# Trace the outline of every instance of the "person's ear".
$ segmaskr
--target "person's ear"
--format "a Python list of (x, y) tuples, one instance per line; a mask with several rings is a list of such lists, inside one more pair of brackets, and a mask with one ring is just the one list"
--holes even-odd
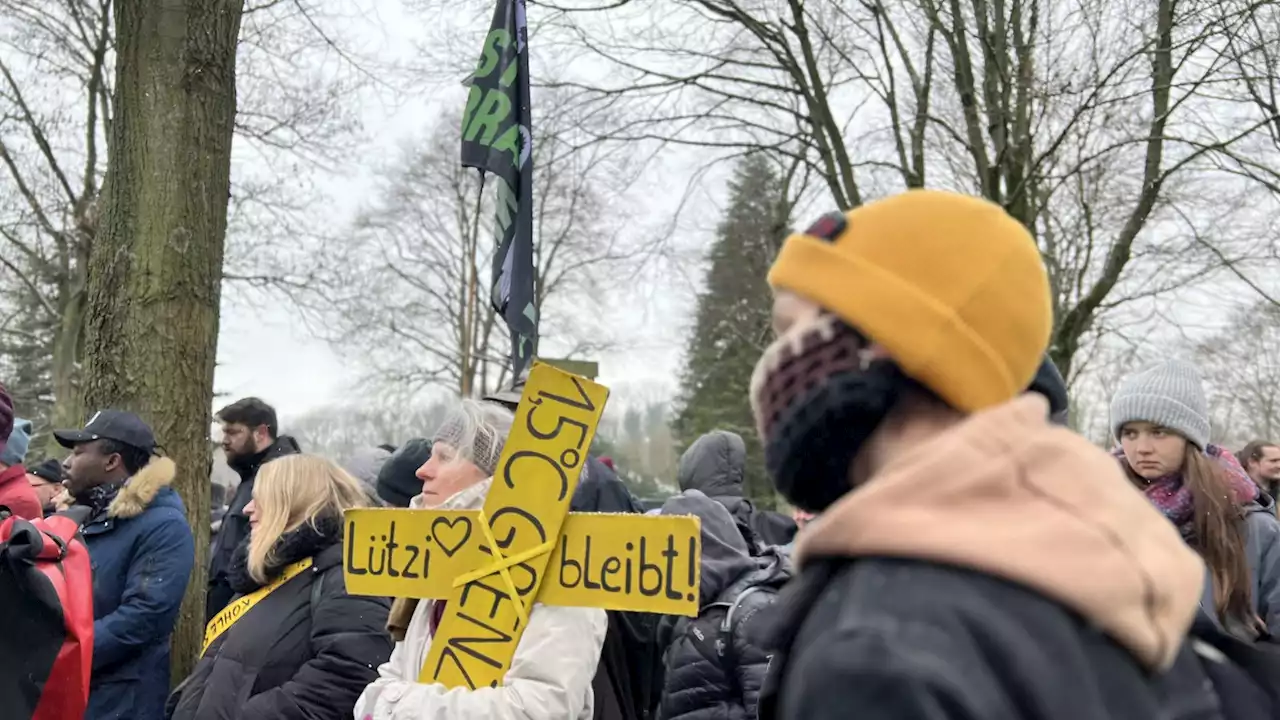
[(122, 466), (122, 456), (117, 453), (112, 453), (104, 458), (103, 469), (107, 472), (112, 472)]

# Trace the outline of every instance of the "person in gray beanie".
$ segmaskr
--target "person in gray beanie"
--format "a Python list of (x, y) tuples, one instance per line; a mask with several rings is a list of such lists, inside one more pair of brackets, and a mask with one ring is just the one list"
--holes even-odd
[(1110, 402), (1110, 426), (1119, 446), (1114, 453), (1131, 482), (1179, 529), (1185, 541), (1202, 556), (1208, 571), (1201, 609), (1231, 633), (1249, 641), (1280, 636), (1280, 524), (1275, 515), (1274, 500), (1257, 489), (1232, 453), (1210, 442), (1211, 427), (1206, 397), (1198, 368), (1184, 361), (1170, 360), (1126, 378)]
[(28, 451), (33, 430), (33, 423), (29, 420), (15, 417), (4, 448), (0, 452), (0, 465), (9, 466), (23, 465)]
[(380, 470), (392, 455), (391, 451), (377, 446), (360, 448), (355, 451), (342, 463), (342, 467), (359, 481), (372, 506), (384, 506), (385, 502), (379, 495), (377, 489), (377, 482)]
[(1154, 424), (1177, 432), (1197, 447), (1203, 449), (1209, 445), (1210, 427), (1207, 401), (1198, 369), (1190, 363), (1179, 360), (1170, 360), (1126, 379), (1112, 400), (1110, 417), (1113, 434), (1119, 439), (1121, 429), (1126, 423), (1138, 421)]
[[(32, 426), (31, 421), (14, 417), (10, 422), (10, 430), (0, 441), (0, 507), (19, 517), (30, 520), (41, 518), (43, 513), (38, 497), (26, 479), (27, 475), (23, 464), (28, 447)], [(0, 393), (4, 392), (0, 385)]]

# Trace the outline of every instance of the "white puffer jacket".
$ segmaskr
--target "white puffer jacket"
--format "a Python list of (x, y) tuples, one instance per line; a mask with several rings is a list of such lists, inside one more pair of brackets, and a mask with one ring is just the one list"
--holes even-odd
[[(607, 628), (607, 614), (601, 609), (534, 605), (510, 667), (500, 687), (471, 690), (416, 682), (432, 641), (429, 625), (433, 600), (420, 601), (406, 631), (405, 641), (397, 643), (388, 662), (379, 667), (379, 679), (367, 687), (354, 706), (354, 720), (586, 720), (593, 716), (592, 680), (595, 675)], [(492, 480), (487, 480), (448, 499), (440, 509), (480, 509)], [(421, 495), (411, 500), (411, 508), (421, 508)]]

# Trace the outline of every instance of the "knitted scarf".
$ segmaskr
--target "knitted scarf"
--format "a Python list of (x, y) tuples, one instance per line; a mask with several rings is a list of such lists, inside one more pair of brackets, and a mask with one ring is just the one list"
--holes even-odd
[[(1146, 482), (1143, 492), (1150, 502), (1178, 527), (1184, 538), (1193, 537), (1194, 502), (1191, 490), (1184, 484), (1181, 471)], [(1257, 499), (1259, 491), (1232, 453), (1216, 445), (1210, 444), (1205, 447), (1205, 453), (1223, 471), (1237, 505), (1245, 505)], [(1117, 447), (1112, 454), (1123, 463), (1127, 463), (1122, 448)]]
[(106, 511), (122, 489), (124, 483), (105, 483), (86, 489), (74, 497), (77, 504), (91, 508), (90, 519), (95, 519)]
[[(287, 566), (304, 558), (313, 557), (328, 547), (341, 542), (343, 527), (340, 517), (324, 515), (317, 517), (282, 535), (273, 546), (264, 570), (269, 582), (279, 576)], [(246, 594), (263, 586), (248, 573), (248, 550), (252, 535), (245, 537), (234, 551), (228, 573), (229, 584), (236, 593)]]

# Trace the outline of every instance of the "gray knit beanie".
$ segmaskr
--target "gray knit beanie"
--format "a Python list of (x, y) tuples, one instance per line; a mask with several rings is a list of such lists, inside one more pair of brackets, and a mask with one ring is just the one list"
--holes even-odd
[(1112, 400), (1110, 408), (1110, 422), (1113, 434), (1118, 441), (1123, 425), (1132, 422), (1149, 422), (1178, 432), (1203, 451), (1210, 439), (1210, 424), (1207, 401), (1198, 369), (1193, 364), (1179, 360), (1171, 360), (1126, 378)]

